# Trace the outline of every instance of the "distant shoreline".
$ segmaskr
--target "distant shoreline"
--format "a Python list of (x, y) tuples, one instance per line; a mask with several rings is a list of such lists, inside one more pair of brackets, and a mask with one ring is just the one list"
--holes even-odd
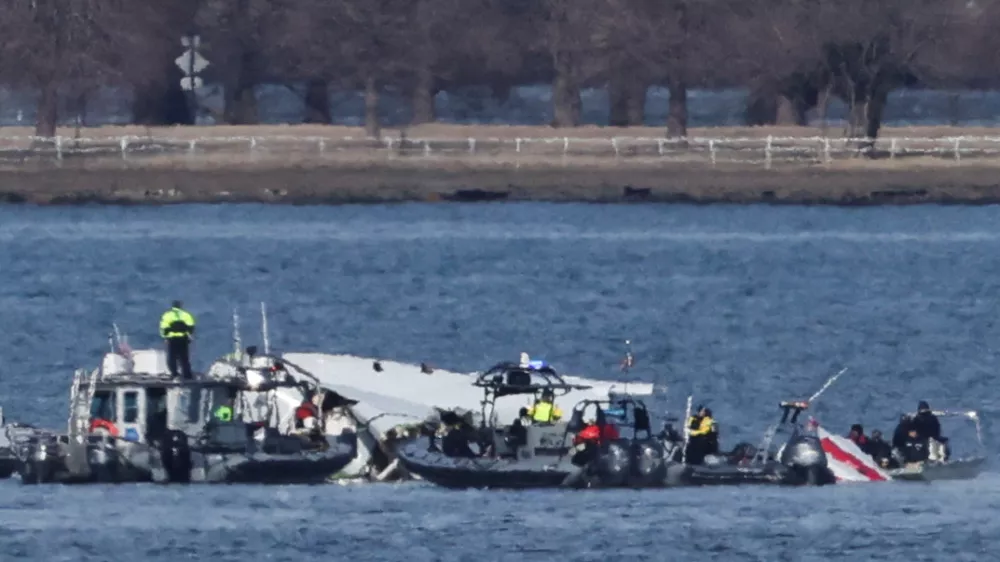
[(891, 171), (745, 170), (638, 169), (623, 166), (620, 170), (543, 168), (516, 171), (492, 169), (442, 170), (400, 166), (389, 168), (320, 168), (229, 170), (82, 170), (0, 171), (0, 203), (48, 205), (114, 204), (119, 205), (154, 205), (196, 203), (260, 203), (314, 205), (432, 201), (536, 201), (610, 203), (645, 202), (710, 204), (715, 203), (760, 203), (856, 206), (894, 204), (1000, 204), (997, 168), (932, 169)]
[[(992, 130), (945, 127), (885, 130), (884, 136), (897, 138), (891, 158), (859, 158), (843, 140), (833, 156), (816, 130), (805, 128), (737, 128), (692, 130), (692, 146), (656, 150), (662, 130), (651, 128), (572, 128), (430, 125), (406, 131), (406, 139), (430, 139), (430, 145), (418, 142), (387, 150), (380, 141), (367, 141), (356, 128), (316, 126), (192, 127), (149, 130), (109, 127), (81, 130), (82, 140), (67, 139), (58, 158), (22, 144), (28, 132), (0, 128), (0, 203), (47, 205), (113, 204), (118, 205), (150, 205), (229, 202), (316, 205), (434, 201), (530, 201), (620, 203), (629, 202), (835, 205), (850, 206), (898, 204), (1000, 204), (1000, 142), (989, 146)], [(770, 135), (778, 141), (767, 141), (769, 170), (762, 163), (764, 139)], [(966, 147), (961, 153), (950, 148), (960, 136)], [(257, 134), (264, 144), (238, 144)], [(705, 139), (720, 139), (708, 154)], [(621, 140), (612, 153), (607, 145), (613, 137)], [(483, 141), (455, 144), (462, 136)], [(122, 152), (119, 146), (130, 143), (136, 152)]]

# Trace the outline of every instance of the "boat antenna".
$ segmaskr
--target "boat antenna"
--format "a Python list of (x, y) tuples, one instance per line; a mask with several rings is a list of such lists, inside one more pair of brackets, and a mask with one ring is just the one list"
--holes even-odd
[(822, 387), (806, 401), (810, 405), (838, 379), (842, 375), (848, 370), (848, 367), (845, 367), (828, 379)]
[(690, 437), (690, 425), (687, 421), (691, 418), (692, 412), (693, 395), (689, 395), (687, 398), (686, 409), (686, 414), (684, 420), (684, 427), (682, 457), (682, 465), (686, 463), (686, 454)]
[(113, 330), (113, 339), (112, 350), (113, 352), (120, 347), (121, 341), (121, 335), (117, 324), (113, 322), (112, 326)]
[(239, 316), (237, 308), (234, 306), (233, 313), (233, 334), (234, 352), (238, 357), (243, 352), (241, 336), (240, 337)]
[(268, 329), (266, 307), (265, 303), (261, 301), (262, 332), (264, 349), (264, 355), (269, 355), (270, 346), (269, 346)]

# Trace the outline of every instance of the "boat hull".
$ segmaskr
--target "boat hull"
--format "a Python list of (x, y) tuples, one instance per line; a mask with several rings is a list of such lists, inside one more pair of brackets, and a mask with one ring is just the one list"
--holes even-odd
[(23, 484), (57, 484), (121, 483), (152, 482), (163, 483), (215, 483), (308, 484), (325, 482), (329, 475), (343, 469), (356, 455), (356, 439), (333, 440), (325, 450), (285, 454), (241, 451), (209, 452), (193, 447), (183, 452), (171, 451), (167, 454), (167, 449), (118, 439), (99, 438), (77, 447), (56, 440), (38, 443), (29, 448), (19, 467)]
[(967, 480), (976, 478), (983, 470), (986, 458), (974, 458), (943, 462), (927, 462), (917, 465), (888, 471), (891, 477), (896, 480), (925, 482), (955, 480)]
[(680, 485), (704, 486), (747, 485), (818, 486), (836, 483), (836, 478), (829, 468), (819, 466), (803, 467), (789, 467), (776, 461), (750, 466), (727, 465), (715, 466), (687, 466), (670, 477)]

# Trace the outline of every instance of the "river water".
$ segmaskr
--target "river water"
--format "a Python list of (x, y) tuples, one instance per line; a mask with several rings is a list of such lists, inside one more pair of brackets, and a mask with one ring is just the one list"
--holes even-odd
[[(997, 207), (813, 208), (751, 206), (607, 205), (526, 203), (310, 207), (231, 206), (0, 208), (0, 303), (9, 336), (3, 339), (0, 402), (10, 419), (50, 426), (64, 425), (71, 370), (94, 365), (104, 350), (112, 321), (128, 333), (133, 347), (157, 345), (156, 320), (172, 299), (180, 297), (199, 320), (195, 358), (201, 365), (230, 349), (232, 307), (240, 308), (245, 341), (258, 329), (258, 302), (267, 301), (272, 345), (283, 350), (339, 352), (417, 362), (468, 372), (526, 351), (571, 374), (615, 379), (626, 337), (634, 341), (635, 377), (669, 388), (663, 408), (680, 409), (688, 393), (714, 409), (726, 449), (743, 439), (754, 441), (777, 414), (778, 399), (807, 397), (842, 366), (850, 369), (817, 403), (812, 413), (833, 431), (844, 432), (854, 421), (889, 432), (897, 416), (925, 398), (936, 408), (974, 408), (983, 412), (987, 450), (998, 449), (991, 422), (1000, 409), (995, 383), (1000, 241)], [(747, 488), (618, 492), (447, 492), (420, 484), (304, 487), (23, 487), (15, 480), (0, 484), (0, 548), (6, 560), (300, 560), (311, 557), (369, 560), (603, 560), (616, 555), (634, 559), (842, 560), (983, 560), (999, 548), (1000, 476), (991, 470), (974, 481), (927, 485), (877, 484), (798, 490)], [(959, 424), (945, 426), (959, 450), (972, 450), (974, 432)]]

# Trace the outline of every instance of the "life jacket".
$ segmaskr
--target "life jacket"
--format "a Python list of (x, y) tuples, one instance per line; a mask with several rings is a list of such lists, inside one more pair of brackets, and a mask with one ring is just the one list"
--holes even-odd
[(104, 429), (107, 433), (113, 437), (118, 437), (119, 433), (115, 424), (108, 420), (103, 418), (95, 418), (91, 420), (89, 428), (90, 433), (97, 433), (97, 430)]
[(598, 443), (604, 441), (613, 440), (621, 437), (616, 427), (612, 424), (605, 424), (603, 433), (597, 424), (589, 424), (574, 437), (574, 444), (579, 444), (587, 441)]
[(303, 420), (312, 417), (318, 417), (318, 409), (315, 404), (308, 401), (305, 401), (297, 407), (295, 414), (297, 420)]

